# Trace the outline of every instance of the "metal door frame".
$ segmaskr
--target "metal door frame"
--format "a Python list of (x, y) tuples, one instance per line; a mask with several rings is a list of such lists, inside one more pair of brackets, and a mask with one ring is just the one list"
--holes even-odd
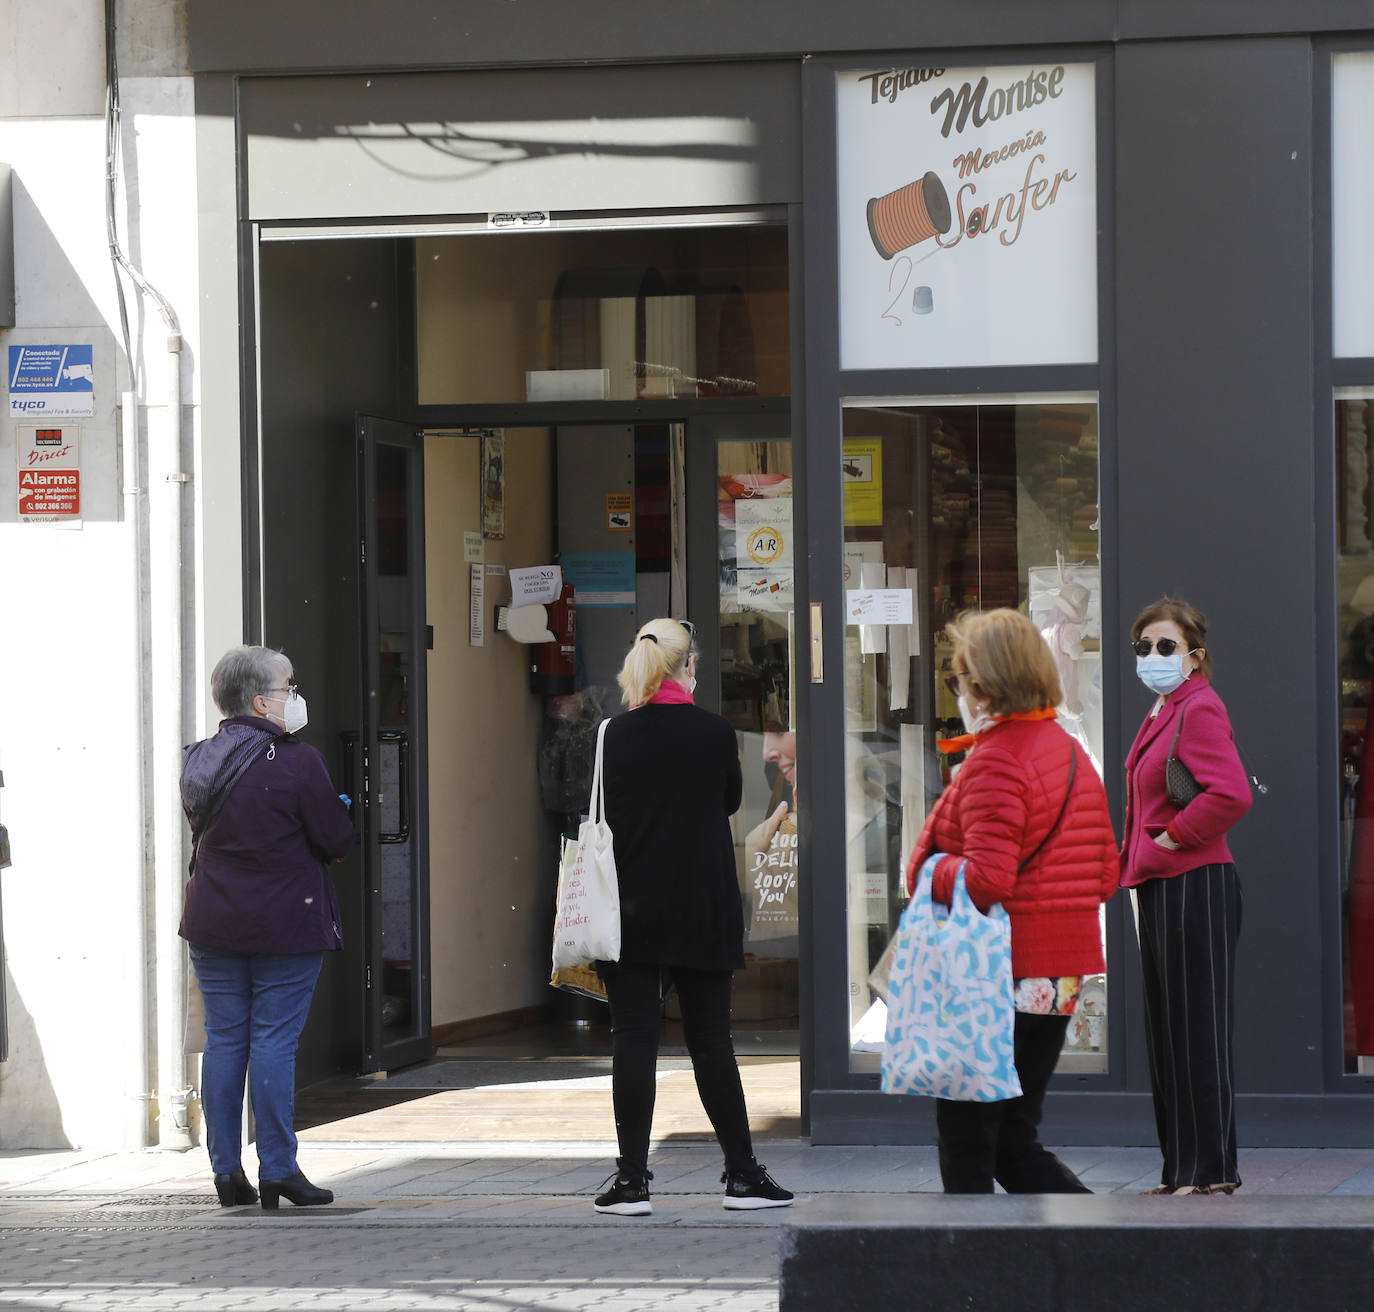
[[(413, 424), (360, 414), (356, 421), (358, 468), (358, 549), (360, 674), (359, 703), (362, 733), (360, 773), (361, 837), (364, 883), (363, 1071), (390, 1070), (432, 1057), (431, 977), (428, 824), (428, 733), (425, 569), (424, 434)], [(376, 452), (384, 444), (407, 450), (407, 543), (409, 594), (408, 628), (413, 660), (409, 699), (410, 739), (401, 767), (410, 780), (408, 814), (412, 864), (411, 905), (413, 1036), (389, 1043), (384, 1038), (382, 1020), (383, 992), (380, 799), (373, 786), (380, 735), (378, 692), (380, 680), (377, 552), (369, 549), (377, 506)]]

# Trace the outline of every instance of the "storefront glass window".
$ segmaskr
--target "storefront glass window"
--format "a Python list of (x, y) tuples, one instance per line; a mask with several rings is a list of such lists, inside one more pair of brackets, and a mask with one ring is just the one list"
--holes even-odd
[(423, 404), (450, 404), (778, 396), (790, 393), (786, 230), (782, 226), (731, 227), (464, 235), (420, 239), (416, 249), (416, 278), (419, 400)]
[[(854, 1069), (875, 1067), (886, 1014), (867, 981), (905, 906), (904, 867), (929, 809), (944, 787), (958, 758), (941, 755), (936, 740), (962, 732), (957, 705), (944, 684), (952, 654), (943, 630), (949, 619), (969, 608), (1015, 607), (1028, 612), (1054, 653), (1065, 691), (1059, 722), (1082, 743), (1102, 771), (1101, 615), (1098, 534), (1098, 415), (1095, 397), (1076, 396), (990, 403), (852, 403), (844, 410), (842, 471), (846, 592), (846, 797), (851, 1046)], [(1106, 978), (1085, 977), (1059, 1069), (1083, 1072), (1106, 1070)], [(860, 605), (882, 605), (911, 622), (862, 623), (852, 617)]]
[(1340, 708), (1342, 900), (1346, 968), (1344, 974), (1344, 1067), (1347, 1072), (1374, 1073), (1374, 770), (1368, 754), (1374, 735), (1374, 698), (1370, 692), (1374, 673), (1374, 477), (1374, 388), (1340, 390), (1335, 403), (1338, 641)]

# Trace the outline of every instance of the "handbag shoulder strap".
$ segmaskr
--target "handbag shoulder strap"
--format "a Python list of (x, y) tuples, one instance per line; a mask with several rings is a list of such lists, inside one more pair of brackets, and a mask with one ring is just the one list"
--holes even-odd
[(596, 823), (600, 824), (605, 822), (604, 779), (603, 774), (604, 740), (610, 717), (606, 717), (598, 725), (593, 777), (591, 791), (591, 819)]
[[(1261, 782), (1250, 768), (1236, 739), (1232, 732), (1232, 741), (1243, 770), (1248, 782), (1255, 791), (1261, 795), (1267, 794), (1269, 790), (1267, 785)], [(1179, 718), (1171, 742), (1166, 762), (1175, 759), (1175, 749), (1187, 705), (1181, 708)]]
[(1038, 845), (1018, 866), (1018, 872), (1026, 867), (1040, 852), (1058, 827), (1065, 813), (1076, 775), (1077, 754), (1074, 742), (1071, 738), (1069, 742), (1070, 754), (1070, 768), (1068, 782), (1063, 800), (1053, 823)]
[(1170, 760), (1174, 759), (1176, 745), (1186, 711), (1186, 704), (1180, 708), (1180, 712), (1173, 736), (1172, 736), (1167, 759)]

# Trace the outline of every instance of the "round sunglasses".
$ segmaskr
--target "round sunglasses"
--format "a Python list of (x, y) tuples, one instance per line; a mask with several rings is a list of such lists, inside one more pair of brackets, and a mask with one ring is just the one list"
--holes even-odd
[[(1161, 656), (1169, 657), (1185, 643), (1169, 638), (1161, 638), (1154, 642), (1147, 639), (1138, 639), (1133, 641), (1131, 645), (1136, 657), (1148, 657), (1153, 649)], [(1186, 649), (1184, 654), (1190, 654), (1198, 649)]]

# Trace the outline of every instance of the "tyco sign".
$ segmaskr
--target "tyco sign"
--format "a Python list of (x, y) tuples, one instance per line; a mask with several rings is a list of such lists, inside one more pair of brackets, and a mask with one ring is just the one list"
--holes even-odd
[(9, 346), (8, 388), (10, 396), (10, 413), (12, 417), (88, 417), (94, 414), (93, 349), (91, 345)]

